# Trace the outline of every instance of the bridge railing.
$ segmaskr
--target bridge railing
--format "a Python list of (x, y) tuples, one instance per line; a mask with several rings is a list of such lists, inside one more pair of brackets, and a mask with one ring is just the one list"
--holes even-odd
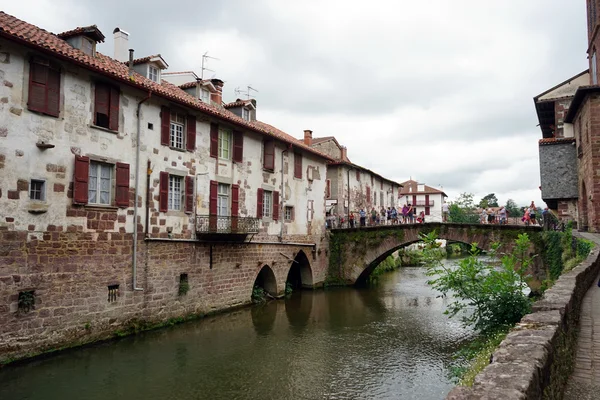
[[(347, 216), (335, 216), (326, 218), (326, 225), (328, 229), (345, 229), (367, 227), (387, 226), (396, 225), (403, 225), (410, 224), (407, 222), (403, 222), (401, 217), (395, 221), (380, 218), (373, 221), (369, 215), (366, 219), (365, 225), (361, 227), (359, 217), (355, 218), (353, 228), (348, 220)], [(531, 225), (522, 221), (522, 217), (518, 216), (507, 217), (503, 224), (498, 217), (490, 223), (486, 218), (485, 220), (477, 214), (478, 215), (473, 214), (469, 220), (464, 221), (464, 223), (473, 224), (516, 225), (526, 226)], [(438, 223), (443, 223), (440, 216), (434, 217), (436, 216), (425, 216), (425, 224), (433, 222)], [(419, 224), (416, 217), (414, 224)], [(451, 222), (447, 221), (449, 223), (461, 223), (455, 221)], [(541, 224), (542, 220), (538, 222)]]

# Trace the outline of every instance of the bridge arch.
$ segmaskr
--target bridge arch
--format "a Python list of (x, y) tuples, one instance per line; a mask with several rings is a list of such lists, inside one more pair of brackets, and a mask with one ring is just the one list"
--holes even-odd
[(290, 266), (286, 280), (286, 284), (289, 283), (293, 289), (312, 288), (313, 286), (313, 275), (310, 263), (308, 258), (304, 251), (300, 250), (296, 255)]
[(252, 289), (257, 286), (261, 288), (273, 297), (277, 296), (277, 283), (275, 275), (272, 269), (268, 265), (264, 265), (260, 270), (255, 279)]
[[(535, 247), (541, 233), (541, 227), (532, 227), (505, 225), (491, 225), (431, 223), (429, 224), (414, 224), (355, 229), (333, 230), (330, 242), (330, 271), (339, 271), (340, 278), (348, 284), (354, 284), (359, 283), (368, 276), (377, 265), (395, 251), (410, 244), (421, 241), (420, 234), (426, 234), (436, 231), (438, 239), (445, 239), (450, 242), (477, 243), (480, 249), (489, 250), (494, 242), (502, 243), (501, 251), (510, 252), (514, 246), (514, 241), (520, 233), (527, 232), (532, 240), (531, 253), (538, 254), (542, 250)], [(530, 272), (539, 282), (545, 278), (545, 273), (539, 256)]]

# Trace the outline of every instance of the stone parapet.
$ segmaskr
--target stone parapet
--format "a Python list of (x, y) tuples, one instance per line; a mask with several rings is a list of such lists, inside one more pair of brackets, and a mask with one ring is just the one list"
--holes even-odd
[(600, 256), (596, 247), (584, 262), (559, 278), (553, 287), (546, 291), (542, 299), (533, 304), (532, 313), (525, 316), (513, 331), (511, 331), (492, 356), (491, 363), (476, 377), (473, 387), (456, 387), (447, 395), (446, 400), (505, 399), (560, 399), (573, 366), (577, 329), (582, 301), (587, 291), (594, 282), (600, 269)]

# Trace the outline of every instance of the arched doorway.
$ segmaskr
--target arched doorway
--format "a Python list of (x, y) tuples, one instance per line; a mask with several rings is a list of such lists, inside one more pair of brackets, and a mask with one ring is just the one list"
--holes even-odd
[(308, 258), (304, 252), (300, 249), (290, 267), (286, 280), (286, 290), (288, 287), (292, 290), (296, 290), (304, 288), (313, 288), (313, 281), (312, 272)]
[(255, 292), (256, 288), (260, 288), (269, 295), (273, 297), (277, 296), (277, 285), (275, 276), (272, 270), (268, 265), (264, 265), (258, 274), (255, 280), (253, 287), (253, 293)]
[(580, 228), (583, 232), (588, 230), (588, 216), (587, 203), (588, 197), (585, 183), (586, 182), (582, 181), (581, 189), (580, 204), (579, 216), (580, 224)]

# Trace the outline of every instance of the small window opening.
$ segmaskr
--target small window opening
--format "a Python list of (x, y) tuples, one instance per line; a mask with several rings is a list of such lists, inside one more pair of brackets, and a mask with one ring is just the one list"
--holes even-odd
[(108, 129), (109, 129), (109, 117), (106, 113), (96, 112), (96, 126), (102, 127)]
[(32, 179), (30, 182), (30, 198), (31, 200), (35, 200), (44, 201), (45, 199), (45, 181), (41, 180)]
[(23, 313), (27, 313), (35, 308), (35, 291), (31, 290), (32, 291), (25, 291), (19, 292), (18, 299), (18, 312)]
[(153, 123), (148, 123), (148, 125), (147, 125), (149, 130), (153, 130)]
[(184, 273), (185, 274), (180, 274), (178, 295), (179, 294), (181, 296), (186, 295), (189, 290), (189, 287), (188, 274)]
[(116, 302), (119, 295), (119, 285), (109, 285), (108, 288), (108, 301), (109, 303)]

